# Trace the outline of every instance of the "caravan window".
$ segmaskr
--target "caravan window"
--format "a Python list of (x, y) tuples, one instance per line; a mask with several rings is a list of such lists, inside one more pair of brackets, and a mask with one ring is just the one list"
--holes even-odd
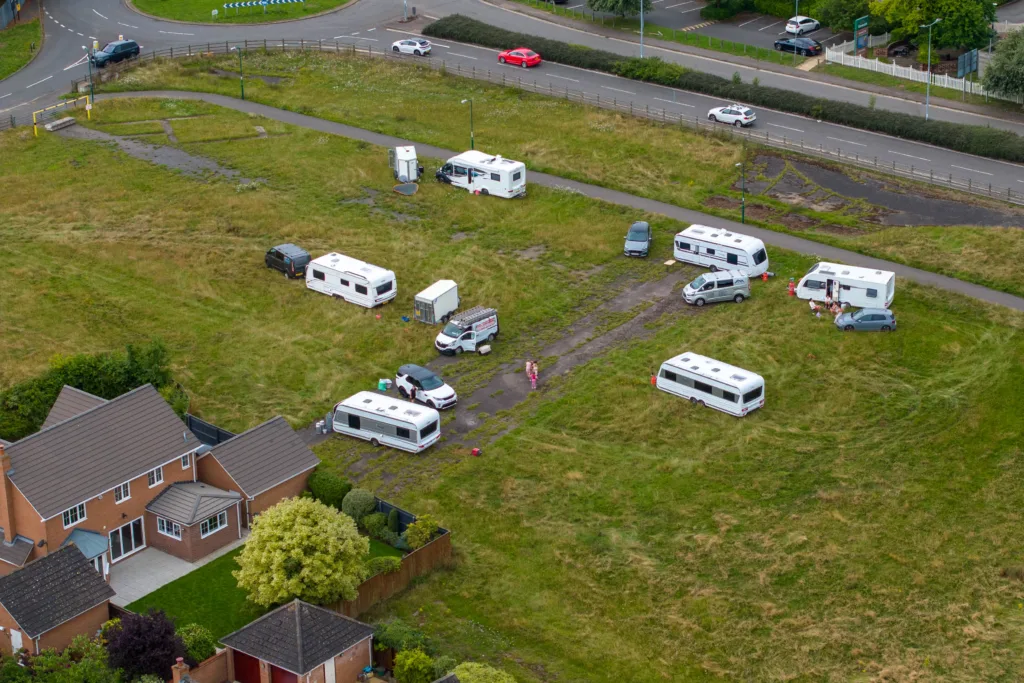
[(762, 395), (763, 387), (757, 387), (757, 388), (748, 392), (743, 395), (743, 402), (748, 403), (758, 398)]
[(738, 264), (738, 258), (736, 254), (729, 253), (728, 255), (727, 253), (727, 263), (732, 264)]
[(686, 251), (690, 251), (691, 248), (689, 243), (683, 242), (678, 242), (677, 245), (681, 250)]
[(420, 432), (420, 438), (422, 439), (436, 431), (439, 422), (435, 421), (423, 428)]
[(714, 255), (716, 253), (714, 248), (706, 248), (706, 254), (710, 255)]
[(821, 281), (807, 280), (803, 285), (809, 289), (817, 289), (822, 290), (826, 289), (826, 283)]
[(325, 281), (325, 276), (323, 272), (314, 269), (313, 271), (313, 275), (314, 279)]
[(454, 166), (454, 176), (467, 176), (468, 172), (466, 167)]
[(722, 398), (727, 401), (734, 403), (737, 401), (737, 395), (733, 393), (722, 390)]
[(512, 176), (512, 181), (517, 181), (521, 179), (521, 172), (515, 172)]
[(406, 428), (396, 427), (396, 436), (401, 438), (410, 439), (410, 430)]
[(356, 284), (355, 289), (358, 294), (361, 294), (366, 295), (368, 292), (367, 286)]
[(348, 280), (341, 278), (339, 278), (339, 283), (343, 286), (349, 286), (350, 284)]
[(376, 294), (380, 295), (392, 290), (393, 285), (393, 281), (390, 281), (376, 288)]
[(767, 259), (766, 252), (764, 249), (760, 249), (755, 253), (753, 257), (753, 261), (755, 265), (759, 265)]
[(361, 429), (360, 417), (356, 415), (352, 414), (347, 414), (348, 422), (348, 427), (355, 429)]
[(677, 382), (677, 377), (675, 373), (668, 370), (663, 369), (661, 373), (662, 378), (673, 382)]
[(500, 181), (501, 179), (500, 174), (496, 173), (491, 173), (489, 178), (493, 181)]
[(877, 298), (878, 294), (878, 290), (876, 289), (869, 289), (871, 288), (867, 289), (867, 297), (870, 298)]
[(711, 386), (699, 381), (694, 380), (694, 388), (700, 391), (705, 393), (712, 394), (714, 389)]

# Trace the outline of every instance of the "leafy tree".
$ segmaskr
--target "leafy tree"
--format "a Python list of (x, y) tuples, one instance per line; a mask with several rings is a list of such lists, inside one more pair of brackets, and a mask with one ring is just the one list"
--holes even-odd
[(934, 27), (932, 36), (933, 48), (961, 47), (970, 48), (986, 45), (990, 34), (990, 23), (994, 20), (995, 10), (991, 3), (985, 0), (871, 0), (870, 9), (872, 14), (883, 17), (892, 25), (894, 34), (902, 38), (915, 39), (919, 47), (927, 42), (927, 32), (920, 29), (921, 25), (930, 23), (936, 18), (941, 17), (942, 21)]
[(514, 677), (508, 673), (485, 664), (469, 662), (466, 662), (454, 668), (454, 672), (460, 683), (516, 683)]
[(191, 667), (204, 661), (216, 653), (216, 640), (208, 629), (201, 625), (192, 623), (181, 626), (177, 630), (177, 634), (181, 637), (186, 649), (186, 661)]
[(399, 533), (401, 522), (399, 512), (397, 508), (392, 508), (388, 514), (387, 525), (389, 530), (394, 533)]
[(413, 523), (408, 526), (406, 533), (406, 541), (413, 550), (422, 547), (428, 543), (438, 531), (439, 525), (435, 519), (429, 513), (421, 516)]
[(239, 586), (248, 592), (248, 599), (259, 605), (267, 607), (297, 598), (316, 604), (327, 604), (343, 599), (354, 599), (365, 571), (365, 561), (369, 551), (369, 540), (360, 535), (352, 518), (318, 501), (306, 498), (294, 498), (280, 502), (260, 515), (253, 522), (250, 537), (237, 559), (240, 569), (233, 572)]
[[(30, 676), (19, 678), (17, 673), (10, 681), (33, 681), (37, 683), (120, 683), (122, 677), (120, 672), (110, 670), (107, 665), (107, 653), (99, 640), (91, 640), (86, 636), (79, 634), (63, 652), (59, 653), (52, 649), (45, 650), (35, 657), (25, 658), (27, 668), (17, 667)], [(8, 682), (6, 668), (0, 668), (0, 681)]]
[(0, 654), (0, 682), (5, 683), (30, 683), (31, 679), (30, 673), (28, 669), (19, 665), (18, 660), (14, 657), (4, 657)]
[(120, 627), (108, 630), (106, 647), (109, 666), (114, 669), (121, 669), (127, 678), (134, 679), (146, 674), (161, 676), (163, 680), (169, 680), (171, 676), (171, 667), (178, 657), (184, 657), (186, 653), (182, 638), (176, 634), (174, 624), (162, 610), (151, 609), (147, 614), (126, 614), (121, 619)]
[(374, 512), (376, 508), (376, 499), (372, 492), (359, 488), (355, 488), (348, 492), (344, 497), (341, 510), (358, 524), (361, 524), (364, 517)]
[(643, 1), (643, 10), (646, 13), (652, 10), (653, 6), (652, 0), (587, 0), (587, 7), (595, 12), (599, 11), (614, 14), (621, 17), (634, 16), (640, 14), (640, 2)]
[(372, 513), (363, 517), (362, 525), (368, 535), (374, 538), (379, 537), (382, 531), (388, 531), (387, 526), (387, 516), (382, 513)]
[(434, 679), (434, 660), (422, 650), (417, 648), (399, 652), (395, 659), (394, 674), (398, 683), (431, 683)]
[(373, 639), (375, 649), (382, 651), (389, 649), (400, 651), (410, 649), (419, 649), (429, 652), (430, 648), (427, 637), (423, 632), (400, 619), (395, 618), (388, 621), (379, 623), (375, 628)]
[(153, 674), (146, 674), (139, 678), (132, 683), (166, 683), (162, 678)]
[(859, 18), (869, 14), (869, 0), (825, 0), (818, 12), (818, 17), (822, 24), (834, 30), (850, 31), (853, 27), (854, 21)]
[(309, 489), (315, 499), (325, 504), (340, 510), (342, 509), (343, 500), (352, 488), (351, 484), (345, 479), (327, 470), (323, 470), (318, 467), (310, 476), (308, 482)]
[(986, 89), (992, 92), (1007, 96), (1012, 96), (1024, 94), (1024, 30), (1017, 30), (1000, 40), (992, 58), (985, 71), (983, 82)]

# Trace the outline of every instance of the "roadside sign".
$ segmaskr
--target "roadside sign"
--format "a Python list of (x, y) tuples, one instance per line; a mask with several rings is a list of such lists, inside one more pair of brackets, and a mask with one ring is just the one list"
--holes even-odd
[(869, 26), (870, 16), (865, 16), (854, 20), (854, 30), (856, 54), (860, 56), (866, 56), (869, 40)]
[(85, 107), (86, 111), (91, 111), (92, 109), (92, 105), (91, 103), (87, 103)]
[(974, 49), (958, 57), (957, 72), (957, 77), (962, 78), (969, 74), (978, 70), (978, 49)]

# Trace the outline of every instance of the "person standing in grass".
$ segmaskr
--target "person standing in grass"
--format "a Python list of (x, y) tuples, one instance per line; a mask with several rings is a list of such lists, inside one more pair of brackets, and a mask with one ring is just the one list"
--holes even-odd
[(536, 361), (532, 361), (532, 373), (530, 377), (531, 381), (531, 386), (532, 390), (536, 390), (539, 372), (539, 365)]
[(532, 380), (533, 374), (533, 362), (531, 359), (527, 359), (525, 363), (525, 374), (528, 380)]

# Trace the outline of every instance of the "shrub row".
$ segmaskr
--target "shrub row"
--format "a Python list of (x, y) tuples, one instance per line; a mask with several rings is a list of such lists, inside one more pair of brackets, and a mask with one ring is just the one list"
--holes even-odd
[(1024, 162), (1024, 139), (1013, 132), (994, 128), (923, 119), (917, 116), (814, 97), (794, 91), (745, 83), (691, 70), (653, 58), (643, 60), (508, 31), (459, 15), (451, 15), (427, 26), (423, 33), (434, 37), (500, 48), (528, 46), (540, 53), (545, 60), (597, 70), (713, 96), (721, 99), (793, 113), (820, 120), (925, 143), (975, 155), (1017, 162)]
[(703, 19), (719, 21), (730, 18), (742, 12), (752, 9), (753, 5), (751, 0), (721, 0), (721, 2), (714, 4), (709, 4), (701, 9), (700, 15)]

